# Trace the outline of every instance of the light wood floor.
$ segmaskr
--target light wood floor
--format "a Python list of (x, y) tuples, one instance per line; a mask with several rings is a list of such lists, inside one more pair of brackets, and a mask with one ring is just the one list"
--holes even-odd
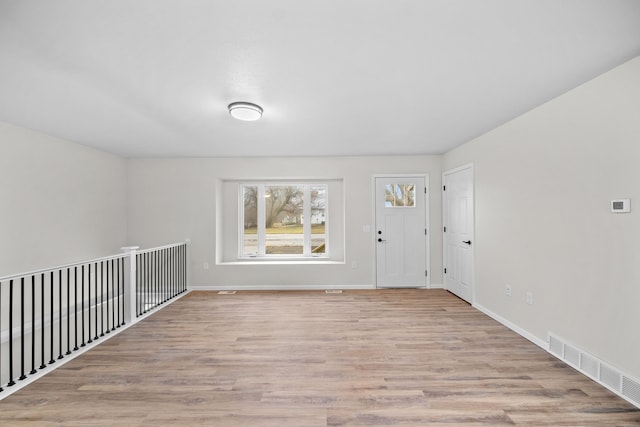
[(443, 290), (378, 290), (325, 294), (321, 292), (240, 292), (234, 295), (218, 295), (213, 292), (194, 292), (31, 385), (0, 402), (0, 426), (240, 426), (245, 427), (390, 426), (640, 426), (639, 410)]

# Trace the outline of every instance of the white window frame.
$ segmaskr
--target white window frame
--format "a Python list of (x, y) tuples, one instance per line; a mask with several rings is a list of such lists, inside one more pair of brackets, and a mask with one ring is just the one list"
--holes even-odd
[[(260, 181), (242, 182), (238, 187), (238, 260), (245, 260), (306, 260), (330, 260), (329, 227), (329, 184), (321, 181)], [(266, 254), (265, 198), (265, 188), (270, 186), (294, 186), (303, 187), (303, 218), (310, 218), (303, 223), (303, 254)], [(254, 254), (244, 254), (244, 187), (257, 187), (257, 224), (258, 252)], [(324, 227), (325, 225), (324, 241), (325, 249), (324, 253), (316, 254), (311, 252), (312, 239), (311, 208), (311, 187), (321, 186), (325, 188)]]

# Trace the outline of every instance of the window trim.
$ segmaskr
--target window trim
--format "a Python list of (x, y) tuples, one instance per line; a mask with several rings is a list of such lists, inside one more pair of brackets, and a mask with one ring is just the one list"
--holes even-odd
[[(329, 183), (322, 180), (292, 180), (255, 180), (238, 182), (238, 218), (237, 263), (280, 263), (284, 262), (301, 263), (334, 262), (331, 258), (330, 252), (329, 203)], [(264, 218), (265, 206), (265, 188), (269, 186), (294, 186), (303, 187), (303, 218), (311, 218), (311, 188), (315, 186), (322, 186), (325, 190), (324, 222), (325, 226), (324, 238), (325, 252), (321, 254), (313, 254), (311, 249), (312, 227), (311, 220), (303, 222), (303, 254), (266, 254), (266, 230)], [(244, 248), (244, 188), (252, 186), (257, 187), (257, 219), (258, 253), (250, 255), (243, 254)]]

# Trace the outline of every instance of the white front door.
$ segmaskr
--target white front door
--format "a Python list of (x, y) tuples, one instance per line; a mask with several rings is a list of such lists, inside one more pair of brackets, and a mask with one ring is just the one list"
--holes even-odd
[(427, 260), (426, 211), (427, 201), (425, 177), (375, 177), (375, 195), (376, 213), (375, 228), (376, 260), (376, 279), (378, 288), (404, 287), (425, 287), (427, 283)]
[(444, 251), (444, 284), (446, 289), (468, 302), (473, 304), (474, 268), (474, 205), (473, 182), (473, 169), (471, 165), (443, 173), (443, 207), (444, 213), (443, 217), (444, 233), (443, 237)]

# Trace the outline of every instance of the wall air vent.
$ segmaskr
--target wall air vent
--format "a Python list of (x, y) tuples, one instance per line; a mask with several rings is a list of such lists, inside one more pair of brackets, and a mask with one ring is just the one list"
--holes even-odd
[(612, 368), (605, 364), (601, 364), (600, 369), (600, 376), (599, 378), (602, 383), (612, 389), (617, 390), (621, 390), (621, 383), (622, 377), (616, 369)]
[(580, 351), (577, 349), (565, 343), (564, 348), (564, 358), (567, 362), (573, 366), (578, 367), (579, 367), (580, 355)]
[(550, 334), (548, 352), (553, 355), (562, 360), (574, 368), (597, 382), (639, 408), (640, 408), (640, 382), (626, 375), (619, 370), (611, 366), (589, 353), (582, 350), (556, 335)]
[(622, 392), (623, 396), (627, 397), (631, 402), (640, 407), (640, 383), (630, 378), (623, 376), (622, 385)]
[(580, 369), (586, 373), (593, 378), (597, 378), (599, 374), (599, 365), (598, 360), (594, 357), (586, 353), (582, 352), (580, 355), (580, 361), (579, 365)]
[(549, 336), (549, 351), (554, 355), (557, 357), (562, 359), (564, 355), (563, 352), (563, 342), (553, 336)]

